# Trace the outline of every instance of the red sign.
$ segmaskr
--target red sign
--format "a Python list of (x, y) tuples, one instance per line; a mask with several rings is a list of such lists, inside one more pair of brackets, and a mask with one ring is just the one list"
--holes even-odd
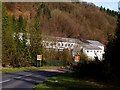
[(42, 55), (37, 55), (37, 60), (42, 60)]
[(80, 56), (75, 56), (74, 59), (75, 62), (79, 62), (80, 60)]

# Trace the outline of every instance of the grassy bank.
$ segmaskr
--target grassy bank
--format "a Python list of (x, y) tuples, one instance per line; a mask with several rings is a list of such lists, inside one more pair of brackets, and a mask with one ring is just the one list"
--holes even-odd
[(94, 82), (86, 81), (79, 78), (73, 73), (64, 73), (66, 74), (62, 74), (51, 78), (41, 84), (39, 84), (33, 89), (35, 90), (39, 90), (41, 88), (48, 88), (52, 90), (57, 89), (62, 89), (73, 90), (77, 90), (81, 88), (104, 88), (105, 86), (98, 84)]
[(50, 69), (54, 69), (61, 68), (63, 67), (53, 66), (43, 66), (41, 67), (27, 67), (13, 68), (11, 67), (7, 68), (9, 67), (4, 67), (2, 68), (2, 72), (3, 74), (8, 73), (16, 72), (29, 71), (39, 70)]

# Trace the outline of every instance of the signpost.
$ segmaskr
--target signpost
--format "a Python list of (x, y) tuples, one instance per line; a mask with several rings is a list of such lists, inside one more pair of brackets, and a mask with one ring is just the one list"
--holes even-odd
[(75, 62), (79, 62), (80, 60), (80, 56), (78, 55), (79, 56), (75, 56), (74, 59)]
[[(41, 65), (42, 55), (37, 55), (37, 62), (39, 61), (40, 61), (40, 67)], [(38, 63), (37, 63), (37, 67), (38, 67)]]

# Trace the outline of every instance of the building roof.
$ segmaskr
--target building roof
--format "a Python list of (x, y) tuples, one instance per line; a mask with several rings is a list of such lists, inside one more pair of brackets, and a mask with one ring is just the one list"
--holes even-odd
[(58, 37), (46, 36), (48, 37), (44, 37), (42, 38), (46, 40), (50, 41), (48, 40), (52, 41), (65, 42), (78, 43), (82, 43), (79, 39), (69, 38)]
[(81, 46), (86, 49), (93, 50), (103, 50), (97, 46), (93, 46), (93, 45), (87, 43), (83, 43)]
[(98, 41), (90, 40), (82, 41), (78, 39), (70, 38), (56, 37), (51, 36), (47, 36), (45, 37), (44, 35), (43, 40), (51, 41), (64, 42), (76, 43), (80, 44), (80, 46), (89, 50), (103, 50), (99, 47), (97, 46), (105, 46), (103, 44)]
[(98, 47), (88, 46), (83, 47), (89, 50), (102, 50), (102, 49)]
[(86, 40), (91, 44), (97, 46), (105, 46), (103, 44), (98, 41), (92, 40)]

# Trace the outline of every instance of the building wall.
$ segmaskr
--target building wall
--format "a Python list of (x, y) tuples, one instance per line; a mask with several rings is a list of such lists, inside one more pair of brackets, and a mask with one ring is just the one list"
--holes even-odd
[[(43, 44), (44, 48), (50, 49), (54, 48), (52, 49), (61, 50), (62, 52), (63, 49), (74, 50), (72, 52), (72, 56), (76, 55), (78, 50), (79, 52), (82, 48), (82, 52), (86, 54), (88, 57), (89, 58), (92, 60), (94, 60), (96, 56), (97, 56), (99, 60), (103, 60), (104, 48), (104, 46), (96, 46), (94, 47), (98, 47), (97, 49), (88, 49), (84, 47), (78, 43), (76, 42), (77, 43), (73, 42), (75, 43), (71, 42), (67, 42), (63, 41), (64, 42), (59, 41), (61, 42), (57, 41), (43, 41)], [(93, 48), (94, 46), (93, 44), (92, 46)]]
[(72, 49), (79, 44), (71, 42), (61, 42), (49, 41), (45, 41), (44, 39), (43, 44), (44, 48), (48, 48), (51, 49), (49, 48), (58, 49)]
[(83, 54), (84, 52), (88, 57), (89, 59), (94, 60), (96, 56), (97, 56), (99, 60), (103, 60), (103, 55), (104, 51), (102, 50), (92, 50), (84, 48), (83, 50)]

